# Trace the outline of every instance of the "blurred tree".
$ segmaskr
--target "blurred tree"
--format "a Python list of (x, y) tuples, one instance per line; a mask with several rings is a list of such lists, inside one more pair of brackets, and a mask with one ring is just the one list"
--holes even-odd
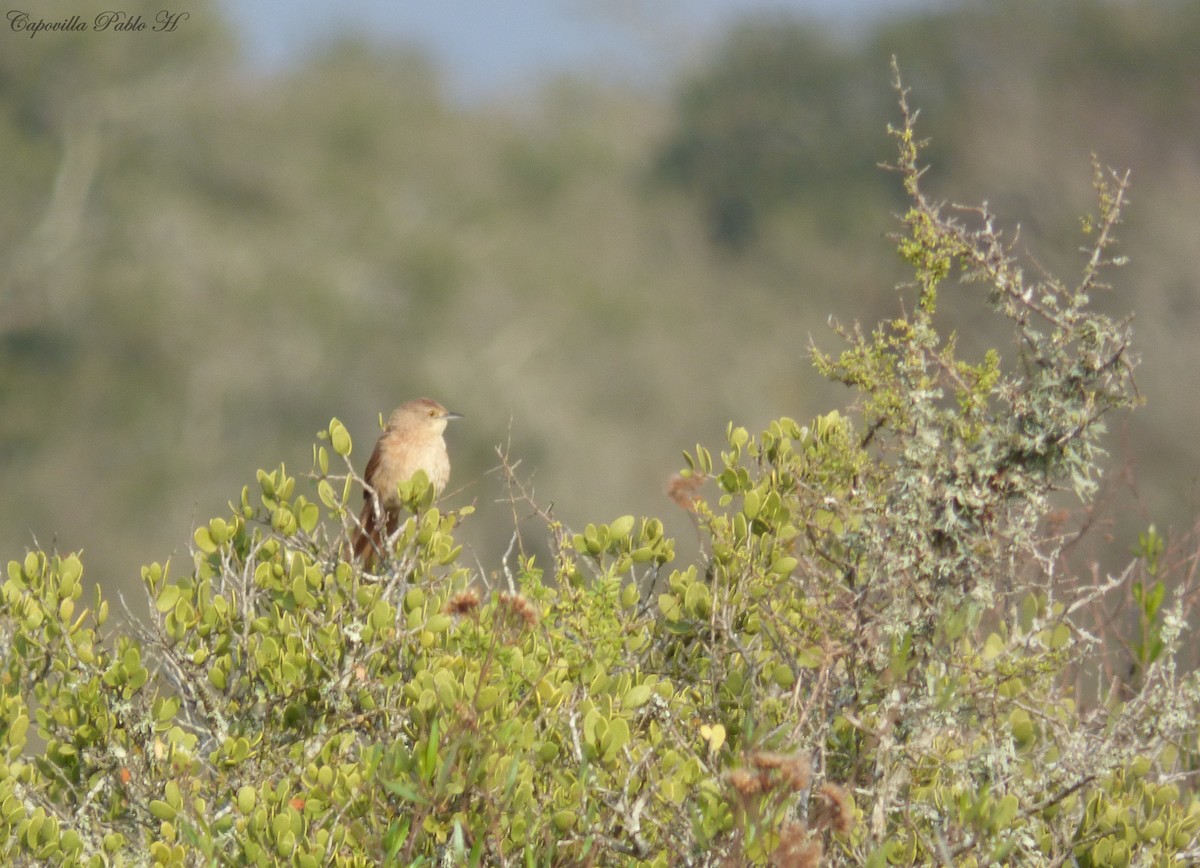
[(707, 66), (683, 86), (678, 101), (678, 120), (656, 158), (658, 176), (693, 193), (701, 204), (714, 239), (735, 249), (754, 238), (762, 215), (775, 207), (801, 198), (809, 208), (822, 209), (830, 220), (866, 190), (880, 190), (873, 168), (880, 158), (879, 118), (886, 115), (879, 71), (862, 62), (849, 46), (839, 42), (810, 22), (775, 16), (749, 19), (730, 33)]
[[(61, 268), (76, 263), (85, 234), (85, 211), (94, 183), (126, 129), (142, 126), (187, 95), (190, 88), (229, 60), (234, 44), (211, 0), (201, 0), (189, 7), (188, 17), (171, 33), (96, 31), (42, 31), (31, 37), (11, 32), (0, 57), (0, 137), (8, 162), (23, 169), (0, 176), (0, 199), (6, 203), (0, 221), (0, 335), (26, 341), (25, 329), (44, 327), (47, 314), (82, 313), (72, 299), (72, 273)], [(97, 7), (65, 3), (30, 15), (56, 22), (77, 14), (94, 29)], [(151, 28), (162, 11), (161, 4), (135, 0), (122, 6), (123, 22), (140, 17)]]

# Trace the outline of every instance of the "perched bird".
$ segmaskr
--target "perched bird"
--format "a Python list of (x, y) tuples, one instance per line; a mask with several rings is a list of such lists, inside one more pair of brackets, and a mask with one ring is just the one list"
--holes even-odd
[(434, 491), (443, 490), (449, 479), (450, 465), (443, 433), (449, 420), (461, 418), (461, 414), (449, 411), (438, 403), (425, 397), (406, 402), (393, 412), (368, 461), (364, 474), (367, 487), (364, 491), (364, 504), (353, 542), (353, 554), (369, 567), (376, 553), (382, 551), (385, 542), (398, 526), (401, 505), (398, 496), (398, 485), (411, 479), (418, 470), (424, 470)]

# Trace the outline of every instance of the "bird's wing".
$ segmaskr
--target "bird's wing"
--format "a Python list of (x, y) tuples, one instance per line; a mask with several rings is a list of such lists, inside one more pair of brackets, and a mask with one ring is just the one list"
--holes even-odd
[[(372, 485), (372, 479), (375, 477), (382, 459), (381, 438), (376, 444), (366, 466), (363, 476), (368, 485)], [(369, 501), (371, 494), (371, 489), (364, 487), (364, 501)], [(386, 494), (383, 492), (376, 492), (381, 498)]]

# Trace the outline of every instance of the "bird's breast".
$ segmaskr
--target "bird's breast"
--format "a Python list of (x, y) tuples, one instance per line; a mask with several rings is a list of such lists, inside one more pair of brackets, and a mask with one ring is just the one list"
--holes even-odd
[(448, 482), (450, 469), (445, 443), (442, 436), (414, 439), (409, 438), (387, 439), (381, 445), (379, 474), (374, 487), (386, 506), (398, 507), (397, 488), (400, 483), (408, 481), (420, 470), (424, 470), (430, 482), (437, 491), (443, 489)]

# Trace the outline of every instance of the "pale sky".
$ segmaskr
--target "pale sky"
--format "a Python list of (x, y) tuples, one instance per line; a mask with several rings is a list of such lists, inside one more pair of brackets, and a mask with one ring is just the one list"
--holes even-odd
[(317, 0), (298, 4), (291, 0), (222, 0), (254, 66), (266, 69), (276, 68), (314, 44), (347, 33), (363, 33), (383, 39), (411, 41), (426, 48), (438, 61), (453, 94), (469, 101), (512, 91), (548, 72), (571, 69), (603, 74), (619, 79), (648, 81), (685, 61), (727, 22), (752, 11), (780, 9), (825, 20), (839, 26), (851, 26), (865, 16), (893, 13), (930, 3), (926, 0)]

